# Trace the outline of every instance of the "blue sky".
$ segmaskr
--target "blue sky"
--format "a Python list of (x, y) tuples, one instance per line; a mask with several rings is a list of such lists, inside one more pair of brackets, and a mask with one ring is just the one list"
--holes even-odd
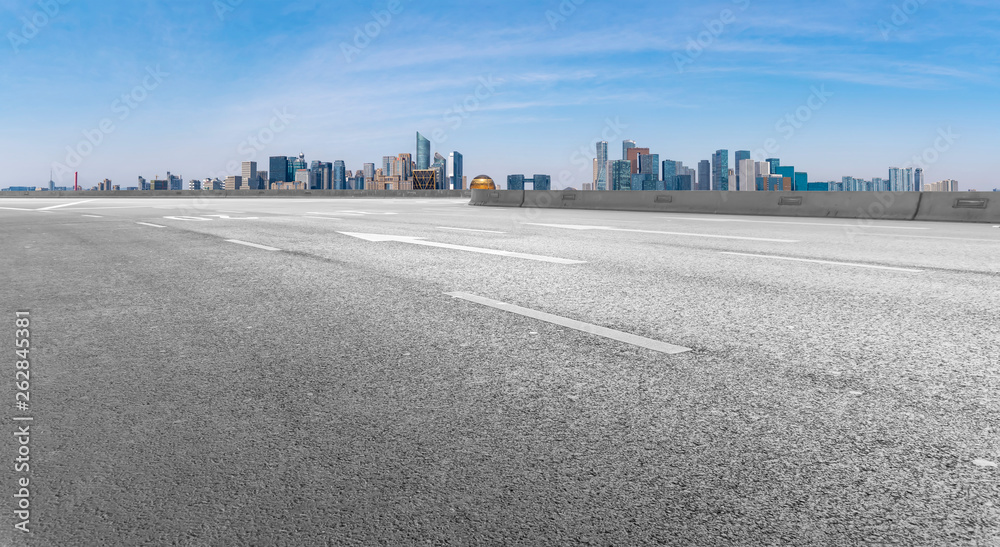
[[(954, 177), (963, 189), (1000, 187), (993, 164), (1000, 139), (1000, 10), (994, 0), (801, 1), (601, 2), (594, 0), (474, 2), (352, 2), (201, 0), (152, 1), (0, 0), (0, 104), (3, 114), (0, 130), (0, 186), (45, 184), (50, 170), (77, 170), (87, 187), (107, 177), (124, 187), (169, 171), (191, 179), (238, 173), (237, 162), (254, 159), (266, 170), (267, 156), (305, 153), (308, 160), (345, 160), (349, 169), (415, 148), (416, 130), (433, 139), (432, 151), (464, 153), (467, 175), (487, 174), (502, 182), (510, 173), (551, 174), (554, 188), (590, 182), (593, 142), (607, 137), (613, 159), (620, 155), (622, 139), (633, 139), (662, 157), (694, 166), (718, 149), (755, 151), (809, 172), (811, 180), (840, 180), (841, 176), (886, 177), (889, 166), (923, 166), (929, 182)], [(55, 180), (72, 184), (69, 174)]]

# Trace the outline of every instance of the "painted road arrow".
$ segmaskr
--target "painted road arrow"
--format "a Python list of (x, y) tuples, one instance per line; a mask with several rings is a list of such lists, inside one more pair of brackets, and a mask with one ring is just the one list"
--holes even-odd
[(372, 242), (395, 242), (448, 249), (524, 259), (566, 265), (585, 264), (585, 261), (572, 260), (560, 258), (475, 247), (464, 246), (427, 241), (423, 238), (408, 236), (339, 232), (340, 234), (361, 239)]
[(528, 225), (586, 231), (588, 230), (601, 231), (612, 231), (638, 233), (669, 235), (692, 237), (698, 237), (718, 239), (770, 242), (785, 243), (799, 243), (796, 240), (734, 236), (707, 234), (661, 231), (631, 229), (602, 226), (578, 225), (548, 224), (534, 223), (525, 223)]

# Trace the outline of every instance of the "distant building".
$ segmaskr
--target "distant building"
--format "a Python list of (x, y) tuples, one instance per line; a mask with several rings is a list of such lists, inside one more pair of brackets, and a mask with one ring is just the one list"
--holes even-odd
[(188, 189), (193, 191), (198, 190), (198, 191), (202, 190), (202, 181), (195, 179), (190, 179), (188, 182)]
[(729, 191), (729, 178), (730, 170), (728, 164), (728, 150), (723, 149), (717, 151), (712, 158), (712, 189), (718, 191)]
[(431, 165), (430, 160), (431, 159), (430, 152), (430, 141), (417, 132), (416, 135), (416, 169), (424, 170), (429, 169)]
[(623, 140), (623, 147), (622, 160), (629, 160), (628, 150), (636, 147), (636, 141), (632, 140)]
[(651, 190), (656, 190), (656, 184), (660, 179), (660, 164), (659, 155), (646, 153), (637, 155), (639, 169), (637, 173), (646, 175), (645, 181), (653, 183)]
[(270, 188), (276, 183), (284, 182), (288, 181), (288, 158), (284, 156), (269, 157), (269, 169), (268, 188)]
[(597, 143), (596, 150), (597, 173), (594, 181), (596, 190), (606, 190), (608, 178), (607, 165), (609, 160), (608, 155), (608, 141), (601, 141)]
[(228, 176), (225, 181), (224, 189), (228, 191), (234, 191), (242, 189), (243, 183), (242, 176)]
[(413, 190), (432, 190), (436, 189), (436, 179), (437, 171), (434, 169), (417, 169), (413, 171)]
[(153, 180), (149, 182), (149, 186), (150, 190), (155, 191), (165, 191), (170, 190), (170, 180)]
[(336, 160), (333, 164), (333, 190), (347, 190), (347, 185), (346, 166), (344, 160)]
[(452, 151), (449, 156), (447, 177), (452, 190), (465, 190), (464, 162), (464, 158), (462, 154), (456, 151)]
[(628, 155), (627, 160), (630, 161), (630, 169), (632, 174), (636, 174), (639, 173), (639, 157), (642, 155), (647, 155), (651, 153), (648, 148), (631, 147), (626, 151)]
[(609, 173), (610, 181), (609, 179), (610, 190), (615, 191), (620, 191), (631, 190), (631, 162), (627, 160), (616, 160), (611, 163), (611, 169)]
[(924, 179), (924, 172), (922, 168), (915, 168), (914, 171), (914, 191), (918, 192), (922, 192), (925, 184)]
[(365, 182), (373, 182), (375, 177), (375, 163), (363, 163), (363, 174)]
[(434, 162), (431, 167), (436, 171), (436, 189), (441, 190), (448, 190), (447, 167), (447, 159), (443, 157), (440, 153), (435, 153), (434, 158)]
[(178, 191), (183, 190), (183, 179), (179, 176), (173, 175), (169, 172), (167, 172), (167, 178), (170, 191)]
[(251, 190), (256, 190), (257, 180), (257, 163), (254, 161), (249, 161), (245, 162), (242, 162), (242, 170), (241, 177), (246, 186)]
[(531, 184), (533, 190), (551, 190), (551, 177), (547, 175), (537, 174), (531, 178), (527, 178), (523, 175), (518, 174), (508, 176), (507, 190), (524, 190), (526, 184)]
[(701, 160), (698, 165), (697, 172), (697, 181), (694, 189), (701, 191), (707, 191), (711, 189), (711, 162), (708, 160)]
[(662, 190), (668, 191), (672, 191), (676, 190), (677, 162), (670, 160), (663, 160), (661, 163), (661, 176), (663, 183)]
[(736, 170), (736, 189), (740, 191), (754, 190), (754, 188), (745, 188), (743, 184), (744, 180), (742, 177), (742, 171), (740, 167), (742, 161), (751, 159), (751, 155), (750, 151), (740, 150), (734, 153), (734, 167)]

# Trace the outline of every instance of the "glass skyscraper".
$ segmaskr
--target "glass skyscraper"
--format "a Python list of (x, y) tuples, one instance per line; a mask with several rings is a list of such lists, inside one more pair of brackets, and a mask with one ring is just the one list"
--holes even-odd
[(463, 190), (463, 180), (464, 174), (463, 155), (457, 151), (453, 151), (450, 155), (448, 166), (448, 180), (451, 186), (451, 189), (459, 190)]
[(629, 160), (628, 154), (628, 150), (637, 146), (636, 142), (633, 140), (623, 140), (623, 149), (622, 160)]
[(416, 137), (417, 148), (416, 149), (416, 169), (420, 169), (424, 170), (429, 169), (431, 164), (430, 153), (430, 141), (422, 136), (418, 131)]
[(284, 182), (288, 181), (288, 173), (289, 169), (288, 165), (288, 161), (286, 157), (270, 157), (269, 162), (269, 170), (268, 174), (269, 178), (269, 184)]
[(670, 160), (664, 160), (662, 163), (662, 175), (663, 185), (661, 189), (668, 191), (672, 191), (676, 190), (677, 162)]
[(729, 191), (729, 167), (728, 163), (729, 155), (728, 150), (719, 150), (713, 155), (712, 162), (712, 189), (718, 191)]
[(346, 175), (346, 168), (344, 160), (338, 160), (334, 162), (333, 171), (333, 180), (334, 190), (347, 190)]
[(608, 175), (607, 169), (608, 159), (608, 141), (602, 141), (597, 143), (596, 150), (597, 164), (596, 190), (600, 190), (602, 191), (607, 189)]
[(710, 190), (711, 184), (711, 162), (708, 160), (701, 160), (698, 165), (698, 171), (697, 190), (702, 191), (706, 191)]
[(610, 175), (610, 189), (614, 191), (631, 190), (631, 163), (627, 160), (617, 160), (612, 162), (612, 169)]

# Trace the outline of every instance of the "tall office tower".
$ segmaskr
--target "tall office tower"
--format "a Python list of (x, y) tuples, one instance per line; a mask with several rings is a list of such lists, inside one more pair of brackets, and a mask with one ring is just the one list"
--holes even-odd
[(735, 182), (737, 190), (746, 190), (743, 187), (743, 181), (739, 167), (744, 160), (751, 159), (750, 151), (741, 150), (734, 153), (734, 166), (736, 169), (736, 180)]
[(770, 169), (770, 163), (763, 161), (761, 162), (754, 162), (755, 170), (753, 184), (756, 191), (768, 191), (768, 181), (771, 174)]
[(643, 148), (633, 147), (627, 150), (627, 156), (626, 160), (630, 161), (631, 165), (631, 174), (639, 174), (639, 166), (638, 157), (641, 155), (648, 155), (650, 152), (648, 148)]
[(297, 157), (286, 157), (287, 169), (285, 181), (288, 182), (293, 182), (296, 180), (296, 176), (297, 170), (296, 163)]
[(924, 172), (922, 168), (915, 168), (913, 177), (914, 185), (914, 191), (919, 192), (923, 190), (925, 184), (924, 179)]
[(907, 191), (914, 191), (914, 168), (908, 168), (903, 171), (904, 185)]
[(149, 189), (147, 187), (148, 183), (147, 180), (143, 177), (142, 176), (138, 176), (137, 182), (137, 186), (140, 191), (144, 191)]
[(772, 174), (777, 174), (780, 166), (780, 160), (776, 158), (770, 158), (765, 161), (769, 164), (769, 172)]
[(333, 190), (347, 190), (346, 177), (346, 171), (345, 162), (342, 160), (336, 160), (333, 165)]
[(287, 157), (279, 156), (277, 157), (269, 157), (269, 185), (276, 183), (284, 182), (288, 181), (287, 175), (288, 167)]
[(507, 185), (506, 190), (512, 190), (519, 191), (524, 190), (524, 185), (525, 179), (524, 175), (516, 174), (508, 175), (507, 181)]
[(422, 136), (418, 131), (416, 137), (416, 157), (417, 169), (425, 170), (429, 168), (431, 164), (430, 147), (430, 141)]
[(614, 191), (631, 190), (631, 162), (624, 160), (617, 160), (612, 162), (612, 166), (609, 175), (610, 179), (609, 184), (609, 189)]
[(447, 160), (439, 153), (435, 153), (432, 168), (436, 172), (435, 181), (435, 189), (440, 190), (447, 190), (449, 185), (446, 177), (447, 171)]
[(729, 172), (728, 161), (729, 155), (728, 150), (723, 149), (716, 152), (712, 157), (712, 189), (718, 191), (729, 191)]
[(393, 156), (383, 156), (382, 161), (382, 168), (383, 176), (387, 177), (392, 175), (392, 166), (395, 159)]
[(401, 177), (401, 181), (406, 182), (410, 181), (413, 176), (412, 172), (414, 167), (411, 154), (407, 153), (400, 153), (397, 159), (397, 162), (399, 171), (397, 172), (395, 167), (392, 175)]
[(659, 190), (657, 182), (660, 182), (660, 162), (658, 154), (644, 154), (638, 156), (639, 170), (639, 174), (647, 175), (644, 180), (643, 190)]
[(200, 180), (195, 179), (191, 179), (190, 181), (189, 179), (189, 185), (188, 189), (194, 191), (198, 191), (202, 190), (202, 184)]
[(599, 163), (597, 158), (593, 158), (593, 174), (591, 183), (588, 188), (583, 188), (585, 189), (597, 187), (597, 183), (599, 171)]
[(300, 153), (298, 157), (294, 159), (293, 163), (296, 173), (300, 169), (307, 169), (308, 167), (305, 157), (304, 153)]
[(903, 174), (904, 170), (900, 168), (890, 168), (889, 178), (891, 191), (898, 192), (904, 191), (905, 186)]
[(597, 190), (607, 190), (608, 175), (607, 168), (609, 158), (608, 157), (608, 141), (599, 141), (596, 147), (597, 172), (594, 189)]
[(183, 181), (182, 177), (177, 176), (167, 172), (166, 180), (168, 181), (168, 185), (169, 189), (174, 191), (178, 191), (183, 189)]
[(375, 163), (363, 163), (363, 173), (365, 182), (370, 182), (374, 180), (375, 176)]
[(711, 189), (711, 162), (708, 160), (701, 160), (698, 165), (698, 171), (697, 190), (702, 191), (707, 191)]
[(449, 154), (448, 169), (447, 176), (452, 189), (457, 190), (464, 190), (464, 158), (462, 154), (456, 151), (454, 151)]
[(320, 188), (326, 190), (330, 190), (334, 189), (333, 178), (333, 162), (323, 162), (321, 166), (321, 179)]
[(628, 150), (637, 146), (636, 142), (632, 140), (623, 140), (623, 149), (622, 160), (628, 160), (629, 158), (628, 154)]
[(671, 191), (676, 190), (677, 162), (670, 160), (665, 160), (661, 162), (662, 170), (661, 169), (663, 184), (662, 190)]
[(243, 183), (241, 176), (230, 176), (226, 178), (225, 185), (224, 189), (231, 191), (241, 190)]
[(549, 175), (539, 174), (535, 174), (533, 177), (533, 190), (542, 190), (547, 191), (551, 190), (551, 178)]

